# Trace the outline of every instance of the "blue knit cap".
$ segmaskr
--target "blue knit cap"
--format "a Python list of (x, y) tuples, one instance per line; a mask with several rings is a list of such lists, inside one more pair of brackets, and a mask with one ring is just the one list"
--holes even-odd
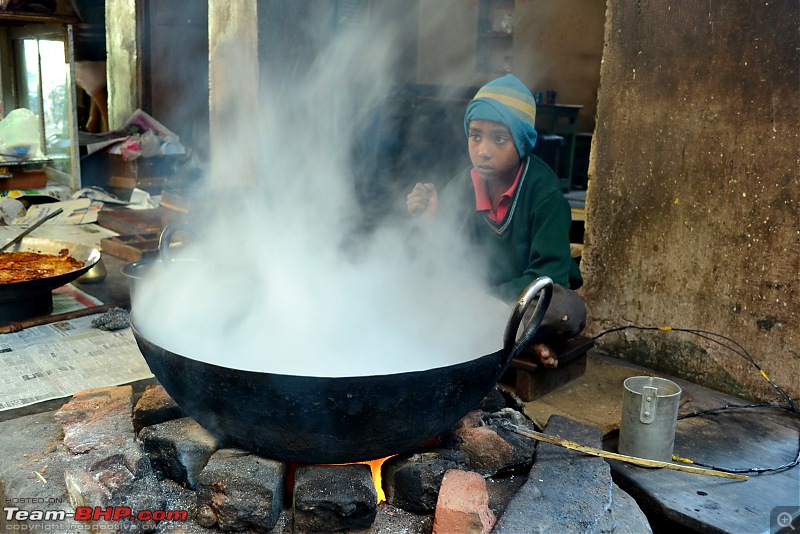
[(469, 136), (469, 123), (473, 120), (485, 120), (503, 124), (509, 128), (519, 155), (523, 157), (532, 151), (537, 139), (537, 133), (535, 129), (535, 117), (536, 111), (534, 98), (525, 85), (514, 75), (508, 74), (487, 84), (480, 89), (467, 107), (464, 121), (465, 131)]

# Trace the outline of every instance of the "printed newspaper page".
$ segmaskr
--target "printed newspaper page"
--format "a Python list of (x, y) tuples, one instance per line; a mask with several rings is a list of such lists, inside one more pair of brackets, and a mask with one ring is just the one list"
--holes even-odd
[(0, 335), (0, 411), (21, 407), (52, 399), (63, 398), (85, 389), (125, 384), (153, 376), (139, 350), (130, 328), (113, 332), (103, 331), (90, 326), (95, 315), (31, 328), (16, 333)]

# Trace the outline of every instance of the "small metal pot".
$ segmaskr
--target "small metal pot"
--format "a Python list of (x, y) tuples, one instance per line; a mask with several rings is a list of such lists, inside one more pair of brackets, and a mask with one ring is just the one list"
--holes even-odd
[(134, 305), (135, 295), (143, 279), (155, 268), (159, 268), (161, 262), (156, 258), (141, 260), (127, 264), (121, 269), (121, 273), (128, 279), (129, 285), (131, 308), (133, 311)]

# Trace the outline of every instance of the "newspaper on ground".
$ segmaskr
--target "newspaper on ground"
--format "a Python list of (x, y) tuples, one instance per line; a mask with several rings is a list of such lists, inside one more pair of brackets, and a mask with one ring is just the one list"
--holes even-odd
[(139, 350), (130, 328), (116, 331), (103, 331), (91, 326), (93, 315), (31, 328), (16, 333), (0, 335), (0, 411), (18, 408), (49, 400), (68, 397), (81, 390), (125, 384), (152, 377), (150, 370)]

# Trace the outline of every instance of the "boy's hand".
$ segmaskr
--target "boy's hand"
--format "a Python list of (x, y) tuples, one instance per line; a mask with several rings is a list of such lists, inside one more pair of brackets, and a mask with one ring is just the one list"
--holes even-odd
[(557, 356), (550, 346), (543, 343), (538, 343), (533, 345), (533, 352), (534, 354), (545, 368), (557, 368), (558, 364)]
[(407, 209), (410, 214), (424, 220), (429, 220), (433, 218), (438, 210), (438, 194), (433, 183), (418, 183), (407, 197)]

